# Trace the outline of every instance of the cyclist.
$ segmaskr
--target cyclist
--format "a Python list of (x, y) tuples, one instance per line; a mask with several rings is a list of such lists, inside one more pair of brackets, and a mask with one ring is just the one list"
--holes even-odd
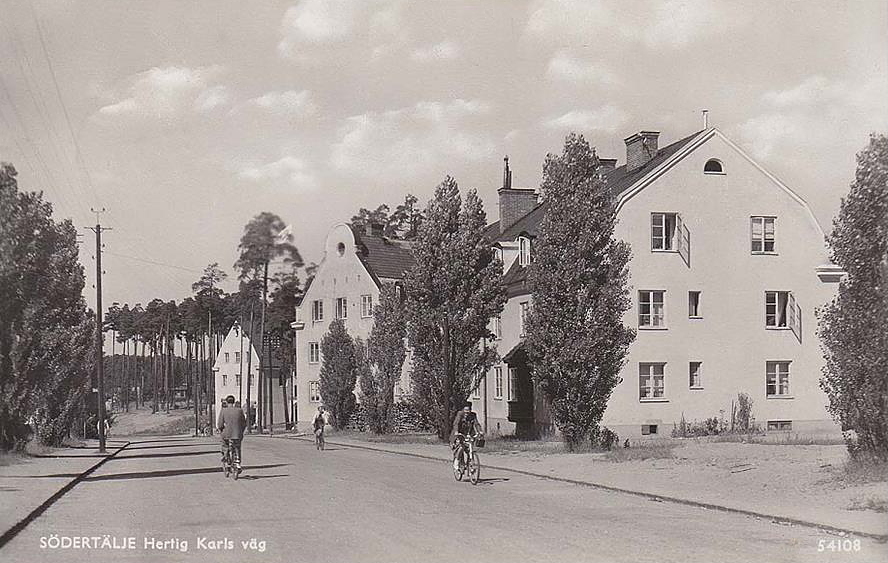
[[(219, 414), (217, 427), (221, 434), (222, 442), (222, 461), (225, 463), (233, 448), (237, 455), (236, 460), (241, 461), (241, 445), (246, 425), (246, 419), (242, 408), (234, 406), (235, 400), (234, 396), (230, 395), (225, 398), (226, 405), (225, 408), (221, 409)], [(236, 471), (241, 471), (239, 466)]]
[(327, 425), (327, 415), (325, 412), (325, 408), (323, 405), (319, 405), (316, 413), (312, 421), (312, 428), (316, 437), (316, 441), (322, 441), (326, 423)]
[(451, 446), (453, 451), (453, 465), (455, 469), (459, 469), (459, 461), (458, 456), (460, 449), (457, 443), (457, 435), (476, 438), (483, 436), (483, 432), (477, 417), (476, 413), (472, 411), (472, 402), (466, 402), (462, 410), (455, 416), (450, 437)]

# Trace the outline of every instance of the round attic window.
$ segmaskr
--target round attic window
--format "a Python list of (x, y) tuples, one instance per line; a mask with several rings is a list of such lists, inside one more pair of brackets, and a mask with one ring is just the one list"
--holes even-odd
[(344, 243), (340, 242), (337, 246), (337, 251), (340, 256), (343, 256), (345, 253), (345, 248), (346, 248)]

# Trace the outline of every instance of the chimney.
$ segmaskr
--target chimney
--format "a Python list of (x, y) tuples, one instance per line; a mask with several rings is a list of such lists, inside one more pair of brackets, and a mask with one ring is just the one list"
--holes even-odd
[(604, 178), (609, 172), (613, 171), (616, 167), (617, 159), (615, 158), (599, 158), (599, 168), (597, 169), (597, 173), (600, 178)]
[(367, 236), (382, 237), (384, 236), (384, 231), (385, 225), (381, 222), (372, 220), (368, 220), (365, 225), (365, 233)]
[(503, 185), (498, 191), (499, 201), (500, 233), (502, 233), (538, 205), (538, 195), (533, 188), (512, 188), (512, 177), (507, 155), (504, 159)]
[(625, 139), (627, 159), (626, 168), (627, 171), (632, 171), (642, 167), (656, 156), (658, 148), (658, 140), (659, 132), (653, 131), (642, 131)]

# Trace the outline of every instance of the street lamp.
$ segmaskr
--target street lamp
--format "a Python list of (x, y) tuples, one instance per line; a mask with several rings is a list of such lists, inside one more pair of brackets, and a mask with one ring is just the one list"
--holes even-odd
[[(298, 335), (305, 327), (305, 323), (299, 319), (290, 323), (290, 328), (294, 330), (293, 351), (293, 396), (292, 400), (294, 405), (298, 404), (296, 400), (297, 362), (298, 339)], [(297, 425), (296, 417), (297, 413), (295, 409), (291, 409), (292, 423), (293, 429), (296, 429)]]

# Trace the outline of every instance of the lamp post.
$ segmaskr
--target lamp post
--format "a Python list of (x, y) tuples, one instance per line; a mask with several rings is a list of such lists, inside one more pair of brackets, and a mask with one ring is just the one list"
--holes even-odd
[[(297, 400), (296, 386), (297, 378), (297, 367), (298, 335), (305, 327), (305, 323), (301, 320), (297, 320), (290, 323), (290, 328), (294, 330), (293, 353), (293, 390), (292, 401), (294, 405), (298, 405)], [(297, 429), (297, 413), (295, 409), (292, 412), (292, 425), (293, 429)], [(297, 319), (298, 317), (298, 309), (297, 311)]]

